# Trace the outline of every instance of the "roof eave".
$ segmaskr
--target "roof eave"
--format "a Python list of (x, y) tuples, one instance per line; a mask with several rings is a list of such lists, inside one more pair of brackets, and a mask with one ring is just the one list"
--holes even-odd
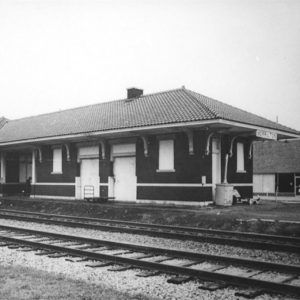
[(239, 122), (221, 119), (208, 119), (210, 120), (194, 121), (173, 123), (143, 126), (125, 128), (99, 131), (85, 132), (70, 134), (36, 138), (21, 140), (5, 142), (0, 142), (0, 147), (43, 142), (58, 142), (62, 140), (70, 140), (84, 138), (101, 138), (105, 139), (106, 136), (111, 135), (118, 133), (123, 133), (125, 134), (131, 132), (141, 132), (141, 133), (157, 129), (169, 128), (168, 129), (184, 127), (190, 128), (203, 127), (215, 124), (223, 125), (228, 126), (235, 128), (244, 128), (245, 130), (249, 130), (265, 129), (275, 133), (283, 139), (288, 138), (299, 138), (300, 136), (296, 134), (260, 126), (253, 125)]
[(220, 119), (220, 123), (221, 123), (225, 125), (229, 125), (242, 128), (255, 130), (262, 129), (267, 130), (271, 132), (276, 133), (280, 139), (296, 138), (300, 138), (300, 135), (295, 133), (285, 131), (276, 129), (273, 129), (266, 127), (255, 125), (245, 123), (234, 121), (227, 120), (223, 119)]

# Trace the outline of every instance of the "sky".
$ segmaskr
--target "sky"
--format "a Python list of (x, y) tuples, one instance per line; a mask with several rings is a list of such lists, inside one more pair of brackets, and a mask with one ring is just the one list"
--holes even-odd
[(133, 87), (143, 88), (145, 94), (178, 88), (184, 86), (189, 89), (275, 121), (277, 116), (281, 124), (300, 130), (300, 0), (196, 0), (80, 0), (0, 0), (0, 115), (13, 119), (117, 99), (126, 98), (126, 88)]

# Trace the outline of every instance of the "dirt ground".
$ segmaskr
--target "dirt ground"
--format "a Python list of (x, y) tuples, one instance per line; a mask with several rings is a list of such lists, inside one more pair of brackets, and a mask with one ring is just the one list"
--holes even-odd
[[(213, 206), (205, 207), (183, 207), (134, 204), (125, 204), (113, 202), (104, 204), (96, 203), (89, 203), (80, 200), (68, 201), (37, 199), (9, 197), (0, 199), (0, 209), (15, 209), (47, 213), (73, 215), (100, 218), (117, 219), (149, 223), (154, 223), (172, 225), (213, 228), (228, 230), (253, 231), (263, 233), (276, 233), (276, 234), (300, 236), (300, 224), (288, 223), (293, 221), (300, 222), (300, 203), (289, 203), (270, 201), (263, 201), (258, 205), (238, 205), (230, 207), (217, 207)], [(280, 222), (280, 220), (287, 221), (289, 222)], [(265, 220), (275, 220), (272, 222)]]
[(20, 299), (24, 300), (41, 299), (47, 299), (52, 300), (56, 299), (73, 300), (96, 300), (100, 299), (105, 300), (130, 299), (145, 299), (145, 296), (132, 296), (118, 292), (108, 288), (69, 279), (62, 275), (57, 275), (25, 267), (15, 266), (0, 266), (0, 299), (8, 299), (15, 300)]

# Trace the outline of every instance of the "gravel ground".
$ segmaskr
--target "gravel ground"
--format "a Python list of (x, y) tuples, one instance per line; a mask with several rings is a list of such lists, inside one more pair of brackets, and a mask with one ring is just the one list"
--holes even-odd
[(84, 237), (129, 243), (139, 244), (147, 246), (159, 247), (178, 250), (205, 253), (216, 255), (221, 255), (256, 259), (285, 264), (289, 264), (300, 265), (300, 256), (294, 253), (274, 252), (266, 250), (245, 249), (232, 246), (203, 243), (191, 241), (174, 240), (138, 235), (114, 232), (105, 232), (103, 231), (78, 228), (65, 227), (53, 225), (40, 224), (20, 221), (0, 219), (0, 225), (15, 226), (44, 231), (49, 231), (62, 234), (67, 234)]
[[(4, 247), (0, 247), (0, 265), (6, 266), (11, 265), (18, 265), (32, 267), (36, 269), (53, 273), (58, 275), (63, 274), (69, 278), (80, 280), (99, 285), (105, 285), (121, 292), (126, 292), (132, 295), (141, 294), (162, 299), (242, 299), (233, 295), (238, 290), (234, 288), (227, 288), (211, 292), (199, 289), (199, 284), (193, 281), (178, 285), (166, 283), (170, 276), (162, 275), (147, 278), (135, 276), (142, 271), (136, 269), (128, 270), (121, 272), (111, 272), (107, 270), (112, 267), (92, 268), (85, 267), (86, 262), (78, 262), (74, 263), (66, 261), (64, 258), (50, 258), (46, 256), (38, 256), (31, 252), (24, 252)], [(0, 224), (55, 232), (58, 233), (78, 235), (79, 236), (119, 241), (161, 247), (200, 252), (215, 254), (232, 255), (233, 251), (238, 256), (246, 256), (253, 257), (253, 251), (257, 257), (279, 262), (292, 263), (299, 262), (299, 256), (295, 255), (289, 255), (282, 253), (269, 253), (265, 251), (241, 249), (227, 246), (204, 244), (193, 242), (176, 241), (167, 239), (138, 236), (127, 234), (104, 232), (82, 229), (40, 224), (8, 220), (0, 220)], [(256, 298), (264, 300), (275, 299), (287, 299), (287, 297), (263, 295)]]
[[(217, 299), (242, 299), (234, 295), (237, 289), (231, 288), (222, 289), (212, 292), (206, 291), (198, 288), (199, 284), (196, 282), (188, 282), (180, 285), (176, 285), (167, 283), (169, 276), (163, 275), (145, 278), (135, 276), (142, 271), (138, 270), (129, 270), (121, 272), (111, 272), (107, 270), (112, 267), (94, 268), (84, 267), (88, 262), (78, 262), (74, 263), (66, 261), (64, 258), (50, 258), (46, 256), (38, 256), (31, 252), (24, 252), (6, 248), (8, 247), (0, 247), (0, 265), (4, 266), (15, 265), (33, 267), (38, 270), (49, 272), (55, 275), (63, 275), (74, 280), (82, 280), (90, 284), (94, 284), (109, 287), (121, 292), (126, 292), (132, 296), (140, 294), (160, 299), (170, 299), (174, 300), (191, 299), (204, 300)], [(282, 300), (288, 298), (279, 296), (262, 295), (255, 299), (269, 300), (274, 299)]]
[(94, 268), (89, 268), (85, 267), (86, 262), (78, 262), (74, 263), (68, 262), (63, 258), (49, 258), (45, 256), (38, 256), (31, 252), (22, 252), (4, 247), (0, 249), (0, 265), (6, 266), (11, 265), (33, 266), (36, 269), (53, 273), (57, 275), (63, 274), (75, 280), (82, 280), (92, 284), (103, 285), (108, 286), (116, 290), (123, 292), (127, 292), (132, 295), (139, 294), (143, 294), (147, 296), (157, 297), (161, 299), (239, 299), (234, 296), (235, 290), (228, 288), (211, 293), (197, 288), (198, 284), (194, 282), (189, 282), (181, 285), (167, 284), (168, 277), (164, 275), (145, 278), (134, 276), (140, 272), (139, 270), (129, 270), (121, 272), (112, 272), (106, 271), (112, 267)]

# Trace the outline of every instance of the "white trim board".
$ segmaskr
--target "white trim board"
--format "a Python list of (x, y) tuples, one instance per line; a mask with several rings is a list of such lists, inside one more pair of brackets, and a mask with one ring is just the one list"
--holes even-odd
[[(137, 186), (141, 186), (158, 187), (212, 187), (215, 185), (211, 184), (192, 183), (137, 183)], [(229, 183), (230, 185), (237, 186), (253, 186), (253, 183)]]
[[(165, 205), (169, 205), (171, 204), (177, 206), (175, 205), (188, 206), (206, 206), (213, 203), (212, 201), (204, 201), (200, 202), (194, 201), (188, 201), (168, 200), (156, 200), (138, 199), (140, 200), (130, 201), (123, 201), (126, 202), (130, 202), (142, 204), (152, 204)], [(31, 195), (30, 198), (37, 198), (63, 200), (77, 200), (75, 197), (59, 196), (36, 195)], [(112, 200), (109, 201), (117, 202), (121, 203), (120, 202), (112, 199)], [(78, 199), (81, 200), (83, 199)]]
[(212, 184), (208, 184), (194, 183), (137, 183), (137, 186), (141, 186), (160, 187), (212, 187)]
[[(214, 185), (212, 184), (190, 183), (137, 183), (137, 186), (141, 186), (166, 187), (211, 187)], [(75, 186), (75, 183), (71, 183), (51, 182), (39, 182), (37, 183), (33, 183), (32, 186), (37, 185), (62, 186)], [(239, 186), (253, 186), (253, 183), (229, 183), (230, 185)], [(106, 183), (101, 183), (100, 181), (99, 185), (102, 186), (107, 186), (110, 184)], [(3, 183), (6, 184), (23, 184), (21, 183)]]
[(194, 201), (187, 201), (169, 200), (142, 200), (138, 199), (140, 200), (136, 200), (136, 203), (145, 204), (153, 204), (168, 205), (173, 204), (171, 205), (176, 205), (185, 206), (183, 205), (190, 206), (206, 206), (213, 203), (213, 201), (204, 201), (200, 202)]
[(74, 195), (74, 197), (68, 196), (57, 196), (41, 195), (30, 195), (30, 198), (37, 198), (52, 199), (56, 199), (60, 200), (58, 199), (65, 200), (76, 200), (75, 197)]
[(75, 183), (70, 183), (54, 182), (36, 182), (38, 183), (33, 183), (32, 186), (35, 185), (43, 185), (58, 186), (75, 186)]

